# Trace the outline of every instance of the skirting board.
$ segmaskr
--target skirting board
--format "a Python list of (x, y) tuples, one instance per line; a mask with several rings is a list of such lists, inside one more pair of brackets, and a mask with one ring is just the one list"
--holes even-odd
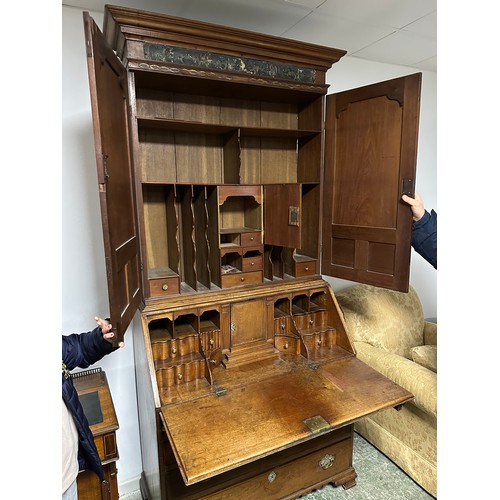
[(119, 494), (120, 496), (128, 494), (140, 490), (140, 481), (141, 477), (139, 474), (139, 476), (124, 482), (119, 482), (118, 486)]

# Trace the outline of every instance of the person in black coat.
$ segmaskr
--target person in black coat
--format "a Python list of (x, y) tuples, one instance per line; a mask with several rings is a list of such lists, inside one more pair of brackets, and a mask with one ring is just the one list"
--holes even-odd
[(423, 201), (419, 194), (415, 192), (415, 198), (412, 198), (407, 195), (402, 196), (403, 201), (409, 204), (411, 208), (413, 216), (412, 237), (411, 243), (414, 250), (418, 253), (437, 270), (437, 213), (432, 209), (430, 213), (425, 209)]
[(115, 333), (111, 332), (112, 326), (109, 321), (96, 317), (97, 327), (89, 332), (62, 336), (62, 421), (63, 425), (62, 434), (62, 493), (62, 499), (77, 499), (76, 479), (79, 471), (87, 469), (96, 473), (101, 480), (101, 488), (105, 480), (100, 458), (86, 417), (71, 378), (70, 371), (77, 367), (86, 368), (100, 360), (106, 355), (123, 346), (123, 341), (114, 347), (112, 341)]

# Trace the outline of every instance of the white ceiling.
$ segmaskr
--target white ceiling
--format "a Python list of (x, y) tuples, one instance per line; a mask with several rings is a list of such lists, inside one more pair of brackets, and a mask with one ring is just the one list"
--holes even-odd
[[(437, 0), (118, 0), (114, 4), (245, 29), (347, 50), (347, 56), (400, 65), (437, 72)], [(63, 5), (76, 7), (95, 12), (103, 12), (106, 1), (102, 0), (63, 0)]]

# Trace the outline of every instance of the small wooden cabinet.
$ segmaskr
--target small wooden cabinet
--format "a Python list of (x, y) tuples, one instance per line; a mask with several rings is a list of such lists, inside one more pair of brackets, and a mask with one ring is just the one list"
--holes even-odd
[(408, 291), (412, 215), (408, 206), (401, 202), (402, 187), (415, 179), (421, 74), (416, 74), (327, 96), (326, 72), (346, 51), (175, 17), (108, 5), (105, 9), (103, 34), (86, 12), (84, 19), (111, 317), (119, 341), (137, 310), (141, 310), (142, 332), (133, 331), (143, 470), (141, 489), (147, 499), (214, 498), (294, 498), (329, 482), (346, 487), (354, 486), (356, 474), (352, 466), (353, 423), (366, 415), (405, 403), (413, 396), (357, 359), (334, 294), (321, 274)]
[(98, 368), (88, 370), (72, 374), (73, 381), (89, 423), (103, 468), (105, 479), (109, 485), (109, 491), (103, 486), (101, 491), (100, 481), (96, 474), (90, 471), (80, 471), (77, 481), (78, 489), (78, 499), (83, 500), (119, 500), (116, 462), (119, 457), (116, 440), (116, 432), (119, 426), (105, 372)]

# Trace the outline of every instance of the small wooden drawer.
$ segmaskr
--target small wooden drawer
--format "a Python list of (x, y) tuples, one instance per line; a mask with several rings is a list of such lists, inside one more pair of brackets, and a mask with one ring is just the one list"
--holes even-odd
[(244, 285), (261, 283), (263, 281), (262, 270), (257, 271), (247, 272), (222, 275), (222, 287), (224, 288)]
[(285, 334), (290, 332), (291, 330), (291, 317), (289, 316), (282, 316), (284, 317), (276, 318), (274, 320), (274, 333), (277, 334)]
[(275, 341), (275, 348), (282, 352), (286, 354), (296, 354), (300, 353), (300, 347), (298, 338), (287, 335), (280, 335), (276, 334), (274, 339)]
[(295, 264), (295, 276), (298, 277), (314, 275), (318, 274), (317, 273), (316, 269), (317, 263), (316, 259), (315, 261), (297, 262)]
[(101, 461), (104, 462), (113, 459), (118, 459), (118, 451), (117, 449), (115, 433), (113, 432), (94, 437), (94, 441), (96, 445)]
[[(289, 463), (269, 469), (265, 472), (245, 481), (243, 481), (220, 492), (203, 497), (212, 500), (217, 500), (233, 498), (244, 498), (248, 500), (295, 498), (297, 492), (305, 493), (313, 489), (319, 488), (330, 482), (334, 482), (348, 475), (356, 476), (352, 464), (352, 439), (347, 439), (335, 444), (313, 452)], [(314, 486), (303, 490), (305, 484)]]
[(150, 294), (152, 297), (176, 294), (180, 294), (180, 285), (178, 276), (171, 277), (159, 278), (149, 280), (150, 290)]
[(244, 272), (248, 271), (261, 270), (263, 269), (263, 256), (261, 255), (255, 255), (257, 256), (245, 257), (242, 260), (242, 271)]
[(244, 247), (259, 245), (260, 245), (262, 241), (262, 237), (261, 232), (257, 231), (253, 232), (247, 232), (241, 233), (241, 246)]

